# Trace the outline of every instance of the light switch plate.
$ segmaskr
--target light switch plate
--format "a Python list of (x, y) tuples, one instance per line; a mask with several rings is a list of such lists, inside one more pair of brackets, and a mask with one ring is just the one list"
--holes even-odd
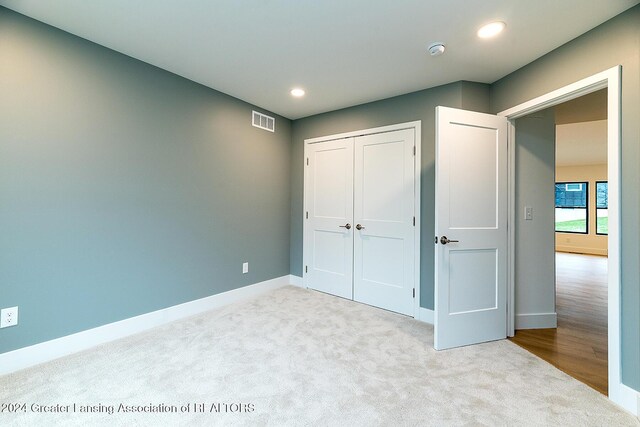
[(248, 273), (249, 269), (249, 267), (248, 262), (244, 262), (242, 266), (242, 273), (244, 274)]
[(533, 211), (532, 207), (527, 206), (526, 205), (524, 210), (525, 212), (524, 219), (527, 220), (532, 220), (533, 218)]

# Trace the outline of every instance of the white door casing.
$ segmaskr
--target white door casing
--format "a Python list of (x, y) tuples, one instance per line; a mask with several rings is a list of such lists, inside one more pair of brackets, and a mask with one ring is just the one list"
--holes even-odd
[(352, 279), (353, 275), (353, 190), (353, 138), (345, 138), (327, 142), (309, 145), (306, 151), (307, 164), (305, 168), (307, 190), (305, 194), (306, 201), (305, 226), (307, 231), (303, 249), (308, 256), (306, 260), (305, 284), (309, 288), (346, 298), (353, 299)]
[(407, 315), (413, 315), (414, 267), (414, 191), (414, 128), (374, 134), (354, 138), (354, 222), (356, 226), (354, 233), (354, 300)]
[[(436, 107), (436, 211), (435, 228), (437, 239), (435, 254), (435, 300), (434, 347), (438, 350), (506, 338), (507, 266), (507, 220), (508, 214), (507, 195), (507, 120), (503, 117), (443, 107)], [(443, 237), (453, 242), (443, 244)]]

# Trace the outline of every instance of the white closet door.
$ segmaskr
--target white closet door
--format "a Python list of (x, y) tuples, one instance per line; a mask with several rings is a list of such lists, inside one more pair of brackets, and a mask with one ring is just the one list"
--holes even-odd
[(307, 212), (308, 218), (305, 219), (305, 239), (304, 252), (305, 264), (304, 283), (309, 288), (350, 299), (353, 298), (352, 274), (353, 264), (353, 137), (338, 140), (309, 144), (306, 151), (307, 157), (305, 189)]
[(355, 138), (354, 187), (354, 300), (407, 315), (414, 315), (414, 193), (414, 153), (415, 137), (413, 129), (396, 131), (369, 135)]

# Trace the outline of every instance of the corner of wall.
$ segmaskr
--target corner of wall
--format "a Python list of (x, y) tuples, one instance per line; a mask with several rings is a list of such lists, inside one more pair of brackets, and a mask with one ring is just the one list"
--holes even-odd
[(461, 109), (478, 112), (487, 113), (491, 112), (490, 86), (489, 84), (467, 81), (461, 81)]

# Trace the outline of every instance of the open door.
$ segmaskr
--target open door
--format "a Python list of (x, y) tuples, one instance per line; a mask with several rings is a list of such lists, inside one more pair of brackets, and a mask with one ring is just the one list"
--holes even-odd
[(436, 199), (435, 301), (434, 348), (439, 350), (506, 338), (507, 318), (506, 304), (507, 280), (507, 182), (507, 119), (503, 117), (443, 107), (436, 107)]

